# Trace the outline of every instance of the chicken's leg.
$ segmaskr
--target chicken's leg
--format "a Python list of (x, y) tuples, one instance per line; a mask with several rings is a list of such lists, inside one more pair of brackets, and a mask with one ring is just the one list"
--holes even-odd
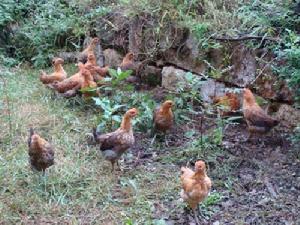
[(247, 142), (251, 140), (253, 135), (250, 131), (248, 134), (248, 136), (245, 140), (244, 138), (244, 142)]
[(197, 215), (197, 207), (193, 209), (194, 218), (197, 225), (200, 225), (200, 222)]
[(151, 141), (151, 145), (150, 143), (151, 147), (156, 139), (157, 133), (155, 133), (153, 139)]
[(118, 160), (116, 161), (118, 169), (121, 171), (121, 169), (119, 161)]
[(166, 132), (164, 135), (165, 143), (166, 147), (169, 147), (168, 136), (168, 134)]
[(111, 161), (112, 168), (111, 173), (115, 172), (114, 171), (114, 167), (115, 161)]

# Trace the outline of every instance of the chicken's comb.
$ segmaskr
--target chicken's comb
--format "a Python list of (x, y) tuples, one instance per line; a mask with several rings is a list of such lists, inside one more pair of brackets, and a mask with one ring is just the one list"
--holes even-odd
[(138, 112), (138, 110), (136, 108), (132, 108), (127, 111), (129, 113), (133, 112), (137, 114)]
[(205, 168), (206, 166), (205, 167), (205, 162), (201, 160), (198, 160), (195, 164), (195, 168)]

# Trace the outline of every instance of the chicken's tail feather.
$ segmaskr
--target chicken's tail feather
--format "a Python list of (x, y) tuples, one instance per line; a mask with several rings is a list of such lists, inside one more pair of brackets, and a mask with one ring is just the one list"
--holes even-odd
[(34, 134), (34, 129), (31, 127), (30, 126), (29, 133), (28, 144), (29, 148), (31, 144), (31, 139)]
[(99, 131), (98, 133), (96, 127), (94, 127), (93, 130), (93, 136), (95, 141), (98, 142), (98, 136), (100, 135)]

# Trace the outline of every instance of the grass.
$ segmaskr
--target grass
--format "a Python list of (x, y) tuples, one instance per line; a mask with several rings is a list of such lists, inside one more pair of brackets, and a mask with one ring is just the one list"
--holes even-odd
[[(157, 220), (162, 219), (154, 216), (157, 210), (157, 205), (164, 204), (164, 212), (168, 215), (183, 210), (185, 204), (180, 201), (179, 168), (175, 163), (180, 156), (180, 149), (174, 149), (173, 159), (174, 163), (164, 162), (164, 157), (171, 155), (167, 150), (161, 151), (167, 154), (158, 157), (157, 161), (150, 164), (141, 165), (133, 169), (112, 175), (110, 171), (110, 164), (103, 160), (96, 147), (87, 144), (87, 137), (93, 126), (97, 125), (99, 116), (99, 109), (79, 98), (67, 100), (56, 96), (39, 82), (37, 71), (22, 68), (15, 71), (5, 77), (8, 86), (5, 91), (1, 85), (1, 97), (6, 90), (10, 100), (11, 118), (13, 128), (11, 140), (8, 124), (5, 100), (1, 103), (4, 109), (1, 114), (0, 167), (0, 224), (28, 224), (34, 221), (39, 223), (102, 224), (155, 224)], [(52, 143), (55, 147), (56, 161), (54, 166), (49, 169), (45, 177), (30, 170), (28, 163), (27, 142), (29, 126), (35, 127), (36, 131)], [(219, 198), (217, 193), (208, 199), (209, 205)], [(68, 66), (66, 71), (75, 71), (74, 67)], [(167, 207), (173, 205), (171, 209)]]

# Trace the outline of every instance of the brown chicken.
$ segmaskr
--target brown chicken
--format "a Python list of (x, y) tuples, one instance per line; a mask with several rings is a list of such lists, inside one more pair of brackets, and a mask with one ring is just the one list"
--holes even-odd
[[(78, 66), (79, 70), (77, 73), (66, 79), (61, 82), (57, 82), (53, 83), (52, 87), (60, 93), (64, 93), (71, 90), (75, 91), (80, 89), (82, 87), (85, 80), (85, 77), (82, 75), (83, 71), (87, 71), (82, 63), (78, 63)], [(90, 78), (89, 75), (88, 77)]]
[(246, 139), (248, 140), (255, 134), (263, 134), (268, 132), (275, 126), (279, 124), (278, 120), (274, 119), (265, 112), (256, 102), (255, 98), (253, 94), (249, 89), (245, 88), (243, 92), (243, 111), (244, 117), (248, 126), (249, 133), (249, 137)]
[[(80, 87), (80, 89), (91, 88), (95, 88), (97, 87), (97, 83), (95, 82), (94, 81), (93, 77), (89, 70), (83, 70), (82, 73), (83, 78), (84, 76), (84, 80)], [(85, 92), (83, 93), (83, 97), (92, 97), (93, 95), (93, 93)], [(99, 94), (97, 90), (96, 93), (97, 94)]]
[(180, 178), (181, 179), (182, 187), (181, 196), (184, 201), (190, 206), (194, 213), (195, 219), (198, 224), (199, 224), (198, 217), (197, 219), (196, 211), (198, 204), (204, 200), (208, 195), (210, 191), (212, 184), (211, 179), (207, 176), (205, 162), (200, 160), (195, 163), (195, 172), (190, 169), (186, 167), (182, 167), (181, 170), (182, 174)]
[(224, 96), (218, 97), (215, 98), (214, 101), (215, 104), (223, 107), (225, 108), (221, 109), (221, 115), (224, 116), (230, 115), (230, 114), (235, 112), (240, 109), (240, 102), (236, 94), (227, 92)]
[(108, 72), (109, 67), (107, 66), (102, 68), (99, 66), (97, 64), (95, 55), (92, 53), (91, 52), (88, 56), (88, 59), (86, 65), (85, 63), (85, 68), (89, 70), (90, 70), (91, 73), (93, 77), (95, 82), (101, 81), (103, 80), (103, 76), (104, 78)]
[(39, 171), (43, 171), (43, 175), (44, 174), (46, 169), (54, 164), (54, 150), (52, 146), (45, 140), (35, 133), (33, 129), (31, 127), (30, 129), (30, 133), (28, 141), (28, 145), (29, 149), (28, 151), (29, 157), (29, 161), (32, 169), (35, 170)]
[(99, 135), (96, 131), (96, 129), (94, 129), (93, 134), (96, 141), (96, 142), (100, 144), (100, 149), (102, 152), (105, 159), (111, 162), (112, 166), (112, 171), (114, 171), (114, 164), (117, 162), (118, 165), (118, 160), (124, 152), (132, 146), (134, 145), (135, 141), (135, 140), (131, 123), (131, 121), (138, 113), (137, 109), (136, 108), (132, 108), (126, 112), (121, 123), (121, 124), (120, 128), (113, 132), (105, 134)]
[(134, 61), (134, 54), (131, 52), (130, 52), (126, 54), (122, 61), (122, 62), (119, 67), (120, 67), (122, 71), (129, 70), (135, 71), (136, 69), (136, 63)]
[(48, 84), (52, 83), (56, 81), (61, 81), (67, 78), (67, 74), (63, 68), (62, 63), (63, 65), (64, 61), (62, 58), (55, 58), (52, 60), (53, 68), (54, 66), (54, 71), (53, 73), (48, 75), (43, 71), (41, 71), (41, 74), (40, 79), (43, 84)]
[(95, 51), (94, 53), (97, 43), (98, 45), (99, 40), (100, 39), (96, 37), (94, 38), (93, 38), (91, 42), (79, 55), (78, 61), (84, 63), (88, 62), (87, 61), (88, 54), (93, 53), (91, 54), (95, 54)]
[(153, 113), (153, 117), (154, 129), (156, 131), (166, 132), (168, 130), (173, 126), (174, 121), (174, 116), (172, 110), (172, 108), (174, 104), (171, 100), (167, 100), (160, 106), (155, 109)]

